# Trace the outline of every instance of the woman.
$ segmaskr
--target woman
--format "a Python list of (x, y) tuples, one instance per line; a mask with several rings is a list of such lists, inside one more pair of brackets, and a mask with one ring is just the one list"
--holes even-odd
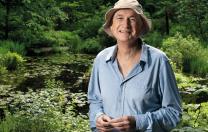
[(179, 94), (174, 75), (166, 55), (160, 50), (143, 43), (140, 38), (143, 35), (147, 33), (150, 29), (150, 22), (143, 13), (141, 5), (135, 0), (119, 0), (112, 9), (107, 12), (105, 17), (106, 21), (104, 25), (104, 29), (107, 34), (115, 38), (118, 41), (116, 45), (105, 49), (98, 54), (94, 62), (93, 68), (89, 84), (88, 93), (88, 100), (90, 104), (90, 123), (92, 131), (99, 131), (103, 132), (110, 131), (153, 131), (158, 132), (169, 131), (176, 126), (180, 120), (181, 114), (181, 106)]

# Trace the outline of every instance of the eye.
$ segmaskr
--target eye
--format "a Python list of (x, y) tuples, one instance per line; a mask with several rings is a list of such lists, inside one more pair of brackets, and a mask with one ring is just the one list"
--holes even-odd
[(116, 20), (122, 20), (124, 18), (121, 16), (116, 16), (116, 18), (115, 16)]
[(135, 22), (136, 20), (137, 19), (133, 17), (131, 18), (130, 19), (131, 22)]
[(117, 17), (118, 20), (122, 20), (124, 18), (120, 17)]

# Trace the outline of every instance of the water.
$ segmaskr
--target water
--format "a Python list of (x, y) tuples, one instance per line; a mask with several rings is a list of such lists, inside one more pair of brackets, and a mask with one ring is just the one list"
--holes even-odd
[[(26, 93), (30, 90), (37, 91), (41, 89), (45, 88), (45, 81), (47, 80), (54, 79), (57, 81), (62, 81), (64, 85), (64, 89), (70, 92), (71, 93), (82, 93), (86, 94), (87, 90), (88, 81), (89, 81), (90, 70), (93, 60), (94, 56), (87, 55), (73, 54), (57, 54), (59, 55), (54, 55), (42, 57), (27, 57), (25, 63), (17, 70), (12, 72), (8, 72), (7, 74), (1, 76), (0, 81), (0, 86), (2, 89), (1, 91), (5, 91), (5, 95), (3, 92), (0, 93), (0, 99), (7, 98), (10, 96), (9, 93), (18, 91)], [(78, 102), (75, 107), (76, 111), (74, 111), (78, 113), (80, 112), (86, 114), (88, 110), (88, 104), (80, 105)], [(0, 109), (1, 114), (0, 112), (1, 117), (3, 117), (3, 115), (1, 111), (1, 106)], [(67, 99), (71, 100), (71, 98)]]

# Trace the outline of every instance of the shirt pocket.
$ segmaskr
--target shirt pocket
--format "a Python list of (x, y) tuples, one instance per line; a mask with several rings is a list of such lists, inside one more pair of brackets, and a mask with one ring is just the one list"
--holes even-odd
[(137, 103), (141, 103), (150, 99), (151, 99), (153, 91), (152, 87), (150, 86), (149, 86), (142, 84), (140, 85), (136, 83), (134, 84), (127, 85), (126, 90), (126, 94), (128, 95), (126, 95), (130, 102), (131, 101)]

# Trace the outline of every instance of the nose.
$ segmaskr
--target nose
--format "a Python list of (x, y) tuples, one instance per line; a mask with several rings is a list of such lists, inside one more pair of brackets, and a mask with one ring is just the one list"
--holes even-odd
[(130, 28), (130, 21), (127, 17), (127, 19), (124, 19), (123, 24), (124, 27), (126, 28)]

